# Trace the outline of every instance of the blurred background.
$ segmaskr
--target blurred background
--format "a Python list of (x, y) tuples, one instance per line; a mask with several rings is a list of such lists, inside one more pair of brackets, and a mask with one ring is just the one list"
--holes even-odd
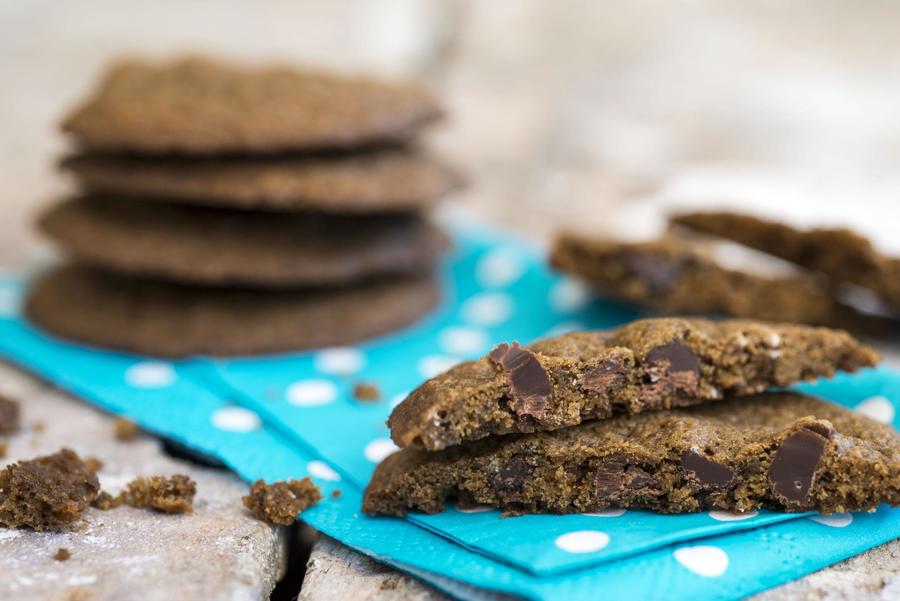
[(872, 236), (883, 249), (900, 253), (900, 4), (888, 0), (768, 2), (619, 0), (480, 2), (472, 0), (168, 1), (123, 3), (110, 0), (85, 0), (75, 3), (0, 0), (0, 124), (0, 183), (3, 187), (0, 267), (18, 269), (46, 253), (28, 227), (34, 212), (67, 188), (54, 163), (67, 147), (55, 128), (60, 118), (91, 87), (103, 66), (122, 54), (165, 57), (186, 52), (218, 54), (249, 63), (278, 61), (423, 80), (444, 100), (451, 121), (434, 131), (432, 144), (466, 173), (472, 185), (455, 200), (478, 214), (545, 240), (555, 227), (575, 225), (634, 237), (658, 227), (667, 208), (696, 206), (737, 207), (806, 224), (851, 225)]

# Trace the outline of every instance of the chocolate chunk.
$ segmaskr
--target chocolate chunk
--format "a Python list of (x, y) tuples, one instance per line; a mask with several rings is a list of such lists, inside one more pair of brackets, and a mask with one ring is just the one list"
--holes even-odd
[(500, 467), (492, 480), (492, 485), (498, 496), (502, 496), (508, 501), (512, 501), (521, 496), (523, 485), (532, 475), (532, 468), (525, 457), (516, 454)]
[(679, 276), (681, 269), (675, 262), (656, 257), (637, 255), (625, 255), (623, 265), (628, 275), (641, 281), (650, 291), (657, 292), (665, 291)]
[(639, 466), (629, 464), (627, 458), (620, 456), (613, 456), (604, 460), (594, 475), (594, 490), (595, 498), (607, 503), (615, 503), (632, 496), (643, 496), (652, 497), (660, 494), (658, 481), (654, 476)]
[(807, 506), (811, 490), (814, 485), (820, 461), (827, 447), (828, 439), (817, 431), (804, 427), (787, 437), (782, 443), (776, 453), (769, 470), (768, 475), (774, 495), (788, 508), (799, 509)]
[(709, 459), (701, 454), (688, 450), (683, 453), (681, 459), (681, 465), (683, 469), (693, 475), (699, 482), (702, 486), (726, 487), (732, 482), (735, 476), (735, 472), (729, 467)]
[(529, 415), (539, 420), (543, 418), (552, 399), (552, 388), (548, 374), (541, 365), (534, 353), (515, 342), (511, 345), (504, 343), (494, 348), (488, 355), (491, 360), (501, 366), (509, 377), (513, 410), (518, 414)]
[(585, 390), (603, 393), (619, 387), (625, 380), (625, 367), (621, 360), (611, 359), (602, 363), (597, 367), (586, 373), (582, 379), (582, 386)]
[(699, 379), (699, 362), (696, 356), (690, 348), (678, 341), (673, 341), (664, 345), (654, 348), (646, 354), (646, 361), (652, 366), (664, 366), (667, 378), (676, 389), (695, 392)]

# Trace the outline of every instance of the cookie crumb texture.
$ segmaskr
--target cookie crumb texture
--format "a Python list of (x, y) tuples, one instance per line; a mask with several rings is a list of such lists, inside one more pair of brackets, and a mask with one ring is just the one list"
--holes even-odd
[(772, 387), (780, 387), (833, 374), (839, 370), (851, 371), (877, 363), (878, 353), (841, 331), (804, 326), (735, 320), (660, 318), (640, 320), (612, 331), (572, 333), (540, 341), (527, 347), (503, 343), (481, 360), (464, 363), (424, 383), (395, 408), (388, 422), (394, 442), (399, 446), (437, 450), (492, 435), (556, 430), (593, 419), (679, 407), (757, 393)]
[(114, 434), (116, 439), (124, 442), (131, 441), (137, 438), (140, 433), (140, 430), (136, 423), (128, 419), (117, 417), (114, 421)]
[(319, 502), (323, 498), (320, 490), (308, 476), (300, 480), (281, 481), (271, 484), (267, 484), (262, 480), (258, 480), (251, 485), (250, 495), (243, 497), (244, 506), (250, 510), (259, 519), (274, 525), (290, 525), (296, 520), (298, 514)]
[(462, 505), (482, 504), (500, 508), (509, 514), (593, 512), (615, 507), (648, 509), (664, 513), (682, 513), (713, 509), (741, 512), (764, 508), (793, 512), (812, 511), (827, 513), (874, 509), (882, 503), (900, 506), (900, 435), (890, 427), (833, 404), (796, 393), (766, 393), (751, 398), (592, 422), (552, 433), (495, 437), (436, 452), (405, 449), (388, 457), (378, 467), (365, 493), (363, 509), (368, 513), (402, 515), (411, 510), (433, 513), (443, 511), (446, 501), (453, 500)]
[(100, 487), (96, 474), (88, 469), (76, 453), (68, 449), (63, 449), (57, 453), (13, 464), (0, 471), (0, 524), (9, 528), (29, 527), (37, 531), (61, 530), (75, 522), (98, 495)]
[(54, 559), (58, 561), (68, 561), (71, 557), (71, 553), (68, 549), (64, 548), (59, 548), (55, 554)]
[(196, 483), (185, 475), (176, 474), (168, 478), (160, 476), (143, 477), (137, 478), (128, 484), (124, 493), (124, 503), (136, 508), (148, 508), (165, 513), (189, 513), (193, 511), (193, 503), (196, 492)]
[(0, 435), (8, 435), (17, 432), (20, 426), (20, 410), (19, 403), (10, 399), (0, 396)]

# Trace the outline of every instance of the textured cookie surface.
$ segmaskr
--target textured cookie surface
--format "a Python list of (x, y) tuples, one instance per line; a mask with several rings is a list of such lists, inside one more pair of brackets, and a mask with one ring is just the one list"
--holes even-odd
[(441, 117), (440, 109), (425, 91), (413, 85), (397, 84), (280, 67), (244, 67), (193, 57), (160, 64), (137, 61), (123, 62), (108, 71), (91, 97), (65, 120), (62, 126), (84, 148), (105, 151), (128, 151), (157, 154), (166, 153), (201, 154), (274, 152), (292, 150), (347, 147), (407, 139), (423, 126)]
[(435, 453), (408, 448), (389, 456), (378, 466), (366, 491), (363, 508), (366, 512), (402, 515), (408, 511), (441, 512), (449, 499), (462, 505), (485, 504), (513, 513), (561, 513), (602, 511), (611, 507), (644, 508), (668, 514), (713, 509), (744, 512), (764, 507), (786, 511), (844, 512), (875, 508), (882, 503), (900, 505), (900, 436), (892, 428), (833, 404), (794, 393), (766, 393), (746, 399), (595, 421), (555, 432), (490, 438)]
[(719, 213), (693, 213), (673, 216), (672, 223), (736, 242), (786, 260), (813, 271), (822, 273), (836, 280), (849, 282), (868, 288), (877, 294), (894, 309), (900, 311), (900, 259), (883, 255), (877, 251), (868, 239), (846, 228), (801, 230), (784, 224), (747, 215), (723, 212)]
[(814, 278), (801, 274), (772, 277), (751, 272), (726, 268), (719, 264), (706, 246), (695, 241), (672, 236), (641, 242), (622, 242), (569, 233), (560, 235), (555, 241), (550, 258), (551, 264), (559, 270), (582, 278), (602, 293), (653, 310), (674, 313), (719, 314), (736, 317), (839, 327), (866, 335), (883, 335), (887, 328), (896, 332), (897, 324), (889, 320), (865, 315), (831, 297), (827, 289)]
[(143, 202), (131, 199), (94, 197), (68, 201), (50, 210), (40, 221), (40, 226), (66, 253), (80, 261), (120, 272), (140, 274), (188, 283), (277, 288), (345, 284), (382, 275), (420, 273), (430, 269), (449, 242), (443, 232), (415, 215), (357, 218), (304, 214), (288, 215), (257, 212), (244, 212)]
[(442, 196), (461, 184), (460, 177), (437, 161), (411, 151), (392, 149), (349, 154), (338, 153), (303, 156), (212, 158), (139, 158), (122, 155), (87, 154), (69, 157), (61, 166), (75, 175), (80, 185), (89, 192), (139, 196), (147, 199), (176, 200), (205, 205), (283, 211), (309, 209), (345, 214), (411, 211), (429, 207)]
[(437, 304), (440, 295), (438, 283), (430, 276), (378, 280), (352, 287), (311, 291), (255, 291), (236, 289), (213, 289), (161, 283), (114, 275), (78, 266), (67, 266), (47, 274), (34, 285), (26, 302), (25, 312), (30, 320), (53, 335), (92, 345), (158, 356), (179, 357), (194, 355), (230, 356), (280, 352), (352, 343), (403, 327), (422, 317)]
[(555, 430), (593, 419), (672, 408), (750, 394), (832, 374), (839, 370), (851, 371), (877, 363), (877, 353), (842, 331), (804, 326), (736, 320), (715, 321), (700, 319), (663, 318), (640, 320), (608, 332), (576, 332), (540, 341), (530, 346), (502, 344), (480, 360), (463, 363), (421, 385), (393, 410), (388, 422), (396, 445), (434, 450), (492, 435)]

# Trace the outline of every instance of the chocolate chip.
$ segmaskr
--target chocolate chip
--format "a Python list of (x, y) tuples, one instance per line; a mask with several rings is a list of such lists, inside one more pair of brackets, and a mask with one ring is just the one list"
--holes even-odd
[(713, 461), (702, 455), (691, 450), (687, 450), (682, 453), (681, 462), (682, 468), (693, 476), (701, 485), (706, 486), (719, 487), (723, 488), (728, 486), (733, 481), (735, 474), (734, 470), (726, 465)]
[(637, 255), (626, 255), (621, 259), (628, 276), (638, 279), (652, 292), (664, 292), (680, 276), (681, 268), (675, 262), (656, 257)]
[(658, 481), (653, 475), (637, 465), (629, 464), (626, 458), (618, 456), (614, 456), (604, 460), (594, 474), (594, 497), (605, 504), (614, 503), (630, 495), (625, 494), (626, 490), (638, 495), (643, 495), (649, 497), (658, 496), (661, 492)]
[(527, 349), (520, 347), (517, 342), (510, 345), (504, 343), (494, 348), (488, 355), (489, 359), (503, 368), (509, 378), (512, 400), (512, 408), (518, 414), (529, 415), (539, 420), (544, 418), (552, 397), (552, 388), (548, 374), (541, 365), (534, 353)]
[(677, 341), (673, 341), (649, 351), (646, 356), (646, 361), (652, 369), (658, 370), (662, 366), (664, 374), (655, 374), (669, 381), (675, 389), (691, 392), (695, 392), (698, 384), (700, 371), (698, 358), (689, 347)]
[(602, 393), (618, 387), (625, 381), (625, 367), (621, 360), (611, 359), (600, 364), (599, 366), (588, 372), (582, 378), (582, 386), (586, 391), (598, 392)]
[(514, 455), (503, 465), (498, 470), (492, 479), (492, 486), (498, 497), (500, 497), (508, 501), (515, 501), (522, 495), (524, 483), (532, 477), (532, 468), (525, 457), (518, 455)]
[(775, 497), (790, 509), (805, 509), (816, 477), (819, 464), (828, 444), (828, 438), (817, 431), (804, 427), (786, 438), (777, 451), (769, 469), (768, 475)]

